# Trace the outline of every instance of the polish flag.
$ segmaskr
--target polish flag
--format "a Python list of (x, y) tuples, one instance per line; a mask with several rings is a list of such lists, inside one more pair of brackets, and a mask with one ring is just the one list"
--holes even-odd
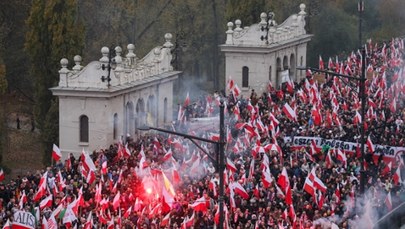
[(235, 85), (232, 90), (232, 92), (234, 96), (234, 97), (238, 97), (241, 93), (241, 91), (239, 87), (235, 84)]
[(0, 182), (4, 180), (5, 179), (5, 175), (3, 169), (0, 169)]
[(49, 196), (44, 199), (40, 202), (40, 210), (42, 210), (46, 207), (47, 207), (51, 208), (52, 206), (53, 197), (51, 193)]
[(288, 103), (285, 103), (285, 104), (282, 109), (283, 111), (287, 116), (290, 120), (295, 121), (297, 120), (296, 112), (292, 109)]
[(128, 218), (132, 212), (132, 206), (130, 206), (124, 214), (123, 216), (124, 218)]
[(81, 159), (84, 166), (87, 171), (91, 170), (94, 171), (96, 170), (96, 168), (93, 161), (89, 155), (90, 154), (87, 154), (84, 150), (83, 148), (82, 152)]
[(215, 182), (212, 178), (209, 183), (209, 189), (213, 191), (214, 198), (215, 197), (217, 197), (216, 183)]
[(183, 107), (186, 107), (190, 105), (190, 101), (189, 92), (187, 92), (187, 95), (183, 105)]
[(205, 212), (207, 211), (206, 200), (204, 196), (198, 199), (196, 199), (194, 203), (190, 205), (193, 210), (199, 212), (197, 211)]
[(3, 229), (11, 229), (12, 227), (11, 223), (9, 219), (7, 219), (7, 222), (3, 225)]
[(92, 229), (93, 225), (93, 223), (92, 212), (90, 211), (86, 222), (85, 223), (83, 229)]
[(315, 192), (315, 187), (314, 189), (313, 182), (308, 178), (310, 177), (307, 177), (304, 184), (303, 189), (312, 196), (314, 196)]
[(402, 183), (401, 173), (400, 171), (400, 167), (398, 167), (396, 171), (393, 175), (393, 180), (395, 185), (399, 185), (397, 184)]
[(170, 147), (169, 149), (165, 154), (163, 157), (163, 161), (167, 161), (172, 158), (172, 151)]
[(289, 205), (293, 203), (292, 198), (292, 191), (289, 183), (286, 189), (285, 202), (288, 206)]
[(319, 110), (315, 108), (315, 105), (312, 109), (312, 117), (315, 125), (318, 126), (322, 125), (322, 116)]
[(114, 210), (117, 210), (120, 205), (121, 200), (120, 197), (120, 191), (118, 191), (118, 192), (115, 196), (113, 200), (113, 206)]
[(386, 197), (385, 199), (385, 203), (387, 207), (388, 211), (391, 211), (393, 206), (392, 205), (391, 195), (390, 192), (389, 192)]
[(370, 136), (368, 136), (367, 141), (366, 143), (368, 148), (371, 153), (374, 153), (375, 149), (375, 148), (371, 140)]
[(169, 225), (170, 225), (170, 211), (162, 220), (160, 223), (161, 228), (162, 227), (165, 227)]
[(337, 159), (343, 162), (343, 163), (346, 168), (347, 164), (347, 158), (344, 152), (342, 152), (339, 148), (337, 151)]
[(356, 110), (356, 112), (353, 120), (353, 124), (355, 125), (359, 125), (362, 121), (360, 113)]
[(319, 55), (319, 68), (320, 70), (324, 70), (324, 63), (322, 59), (321, 55)]
[(287, 171), (285, 167), (283, 167), (282, 171), (278, 178), (277, 183), (283, 190), (285, 190), (289, 184), (289, 181)]
[(335, 195), (337, 199), (336, 202), (338, 205), (341, 201), (341, 193), (340, 192), (339, 183), (338, 183), (335, 191)]
[(264, 169), (262, 172), (262, 178), (263, 186), (266, 188), (270, 187), (273, 181), (272, 177), (271, 176), (270, 171), (268, 169)]
[(102, 164), (102, 166), (101, 171), (103, 175), (106, 175), (107, 173), (107, 161), (104, 161)]
[(231, 185), (231, 190), (232, 188), (234, 192), (239, 195), (243, 198), (245, 199), (249, 199), (249, 195), (245, 189), (241, 184), (237, 182), (233, 182)]
[(234, 173), (237, 171), (237, 168), (233, 162), (228, 158), (227, 159), (226, 164), (226, 168), (228, 169)]
[(62, 156), (60, 149), (54, 144), (53, 145), (52, 157), (55, 161), (59, 161)]

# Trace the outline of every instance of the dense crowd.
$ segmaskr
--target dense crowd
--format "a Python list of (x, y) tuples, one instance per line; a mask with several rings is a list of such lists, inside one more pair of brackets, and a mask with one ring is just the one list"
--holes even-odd
[[(248, 99), (238, 95), (237, 85), (230, 79), (227, 89), (231, 94), (217, 93), (210, 95), (201, 95), (192, 105), (186, 100), (179, 112), (179, 118), (170, 128), (197, 136), (218, 140), (218, 129), (210, 130), (189, 122), (193, 118), (217, 116), (220, 97), (224, 99), (226, 116), (225, 173), (225, 228), (370, 228), (370, 209), (373, 214), (372, 219), (376, 220), (405, 201), (405, 188), (401, 179), (405, 174), (404, 155), (400, 154), (389, 157), (382, 150), (385, 146), (405, 148), (405, 76), (403, 72), (405, 52), (402, 39), (395, 39), (380, 46), (369, 42), (366, 46), (367, 73), (366, 90), (367, 97), (365, 121), (360, 118), (361, 100), (358, 90), (360, 83), (324, 74), (324, 80), (317, 82), (315, 72), (308, 71), (305, 78), (299, 82), (285, 81), (278, 90), (270, 84), (267, 91), (258, 96), (253, 89)], [(107, 149), (95, 151), (90, 155), (85, 152), (78, 158), (71, 156), (42, 171), (31, 172), (7, 183), (0, 183), (0, 222), (14, 221), (13, 214), (18, 210), (32, 212), (37, 219), (37, 226), (45, 225), (49, 228), (216, 228), (218, 223), (219, 176), (214, 158), (216, 150), (215, 145), (202, 142), (198, 146), (176, 135), (147, 133), (112, 145)], [(363, 122), (367, 144), (364, 157), (358, 150), (351, 152), (326, 144), (315, 146), (312, 142), (300, 147), (294, 146), (294, 139), (300, 137), (311, 137), (339, 140), (358, 144)], [(320, 68), (326, 70), (357, 77), (361, 69), (361, 53), (353, 53), (342, 62), (329, 60), (326, 67), (320, 60)], [(364, 184), (361, 183), (361, 169), (364, 168)], [(360, 194), (361, 185), (366, 189), (364, 195)]]

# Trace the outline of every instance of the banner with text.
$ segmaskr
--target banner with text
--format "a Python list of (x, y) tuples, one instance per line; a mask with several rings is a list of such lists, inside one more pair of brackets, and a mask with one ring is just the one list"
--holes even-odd
[[(310, 145), (313, 139), (318, 149), (325, 145), (329, 145), (333, 149), (339, 149), (346, 153), (355, 153), (357, 147), (360, 147), (360, 143), (347, 142), (334, 139), (326, 139), (319, 137), (314, 137), (296, 136), (292, 139), (289, 137), (285, 137), (284, 140), (286, 142), (291, 142), (291, 147), (294, 149), (300, 149), (306, 147)], [(399, 147), (379, 145), (374, 145), (375, 151), (373, 156), (378, 158), (382, 154), (385, 161), (391, 161), (404, 155), (405, 155), (405, 147)], [(367, 145), (365, 143), (365, 150), (367, 149)]]

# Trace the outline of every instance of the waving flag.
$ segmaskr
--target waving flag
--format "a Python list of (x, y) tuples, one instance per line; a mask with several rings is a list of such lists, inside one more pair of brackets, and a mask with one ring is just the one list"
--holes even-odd
[(53, 145), (52, 157), (55, 161), (59, 161), (62, 156), (60, 149), (54, 144)]

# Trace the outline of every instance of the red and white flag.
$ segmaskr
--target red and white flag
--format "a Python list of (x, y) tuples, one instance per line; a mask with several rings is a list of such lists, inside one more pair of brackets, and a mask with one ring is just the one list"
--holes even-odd
[(397, 184), (402, 183), (402, 179), (400, 169), (400, 167), (398, 167), (396, 171), (393, 175), (393, 180), (395, 185), (399, 185)]
[(5, 175), (3, 169), (0, 169), (0, 182), (4, 180), (5, 179)]
[(371, 140), (370, 136), (368, 136), (367, 141), (366, 143), (368, 148), (371, 153), (374, 153), (375, 149), (374, 145)]
[(54, 144), (53, 145), (52, 157), (55, 161), (59, 161), (61, 159), (62, 155), (60, 150), (59, 147)]
[(283, 111), (289, 119), (293, 121), (297, 121), (297, 116), (295, 110), (292, 109), (288, 103), (285, 103), (285, 104), (282, 109)]
[(385, 203), (387, 207), (388, 211), (391, 211), (393, 207), (392, 203), (391, 194), (389, 191), (385, 199)]
[(237, 171), (237, 168), (233, 162), (228, 158), (226, 160), (226, 168), (234, 173), (235, 172)]
[(46, 207), (51, 208), (52, 206), (53, 197), (51, 193), (49, 196), (44, 199), (40, 202), (40, 210), (42, 210)]
[(194, 203), (189, 206), (195, 210), (193, 211), (197, 211), (206, 212), (207, 211), (206, 200), (204, 196), (196, 200), (195, 201)]
[(247, 191), (245, 189), (241, 184), (237, 182), (233, 182), (232, 184), (231, 182), (230, 188), (233, 189), (234, 192), (239, 195), (243, 198), (245, 199), (249, 199), (249, 195)]
[(8, 218), (7, 221), (3, 226), (3, 229), (11, 229), (11, 225), (12, 226), (10, 221)]
[(113, 206), (114, 210), (117, 210), (119, 208), (121, 200), (120, 193), (120, 191), (118, 191), (118, 192), (114, 198), (113, 201)]
[(280, 189), (285, 190), (289, 184), (289, 180), (286, 168), (284, 167), (283, 167), (282, 171), (279, 175), (277, 182), (277, 184), (282, 188)]

